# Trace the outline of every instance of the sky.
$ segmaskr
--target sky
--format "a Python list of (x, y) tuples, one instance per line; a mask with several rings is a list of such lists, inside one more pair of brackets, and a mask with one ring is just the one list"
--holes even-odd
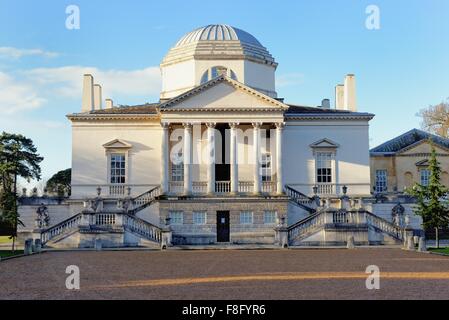
[[(35, 142), (39, 152), (45, 159), (42, 164), (42, 179), (49, 179), (55, 172), (71, 167), (71, 129), (66, 114), (80, 111), (82, 77), (83, 73), (92, 73), (96, 82), (103, 85), (103, 98), (112, 98), (115, 104), (128, 105), (157, 101), (160, 90), (159, 64), (166, 53), (186, 32), (208, 24), (228, 24), (251, 33), (269, 50), (279, 64), (276, 74), (278, 96), (290, 103), (318, 106), (324, 98), (330, 98), (333, 106), (335, 85), (343, 82), (345, 74), (354, 73), (357, 79), (357, 99), (359, 111), (374, 113), (375, 117), (370, 123), (370, 148), (420, 125), (419, 110), (433, 104), (437, 104), (449, 98), (449, 1), (445, 0), (300, 0), (256, 1), (250, 0), (204, 1), (148, 1), (138, 0), (128, 1), (0, 0), (0, 131), (24, 134)], [(68, 29), (65, 24), (68, 17), (66, 10), (69, 5), (76, 5), (80, 11), (80, 29)], [(365, 24), (370, 14), (365, 11), (372, 4), (379, 9), (379, 29), (368, 29)]]

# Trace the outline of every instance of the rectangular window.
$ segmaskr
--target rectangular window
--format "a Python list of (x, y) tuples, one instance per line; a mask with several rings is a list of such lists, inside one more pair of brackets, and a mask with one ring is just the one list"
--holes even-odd
[(169, 214), (170, 220), (170, 224), (177, 225), (182, 225), (183, 223), (183, 212), (181, 211), (170, 211)]
[(174, 158), (172, 161), (171, 168), (171, 181), (183, 181), (184, 179), (184, 170), (183, 155), (182, 153), (178, 153), (178, 155), (175, 160)]
[(201, 212), (202, 211), (198, 212), (193, 212), (193, 224), (198, 225), (202, 225), (206, 224), (206, 219), (207, 213), (205, 212)]
[(125, 154), (111, 154), (110, 163), (110, 183), (113, 184), (124, 184), (126, 181), (126, 161)]
[(244, 211), (240, 213), (240, 224), (253, 224), (253, 212), (248, 211)]
[(261, 167), (262, 175), (261, 173), (262, 179), (262, 181), (267, 182), (272, 181), (272, 167), (271, 154), (269, 153), (265, 153), (261, 155)]
[(421, 185), (426, 186), (428, 186), (430, 177), (430, 170), (426, 169), (421, 169), (420, 171), (421, 181)]
[(264, 224), (276, 224), (277, 220), (277, 212), (275, 211), (265, 211), (264, 214)]
[(387, 190), (387, 170), (376, 170), (375, 184), (375, 188), (376, 192), (386, 192)]
[(332, 153), (328, 152), (318, 152), (316, 155), (316, 179), (317, 183), (332, 183)]

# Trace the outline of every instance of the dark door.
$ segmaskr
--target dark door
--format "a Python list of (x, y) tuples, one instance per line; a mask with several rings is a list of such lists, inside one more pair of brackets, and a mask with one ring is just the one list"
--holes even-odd
[(230, 181), (230, 171), (229, 156), (229, 152), (226, 147), (227, 146), (226, 141), (229, 140), (229, 124), (217, 124), (216, 129), (219, 131), (220, 137), (216, 137), (216, 154), (215, 177), (215, 181)]
[(217, 211), (217, 242), (229, 242), (230, 240), (230, 219), (229, 221), (230, 216), (229, 211)]

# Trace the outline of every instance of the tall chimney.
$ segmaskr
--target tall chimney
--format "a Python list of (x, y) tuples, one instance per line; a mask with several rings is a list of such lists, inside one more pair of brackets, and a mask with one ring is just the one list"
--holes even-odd
[(109, 109), (113, 108), (113, 100), (111, 99), (107, 99), (105, 100), (106, 104), (105, 109)]
[(102, 108), (102, 89), (101, 85), (97, 84), (95, 84), (94, 87), (94, 109), (97, 110), (101, 110)]
[(347, 74), (345, 78), (344, 93), (344, 109), (346, 110), (353, 111), (353, 112), (357, 111), (356, 98), (356, 86), (355, 75), (351, 74)]
[(340, 84), (335, 87), (335, 108), (338, 110), (343, 110), (344, 108), (344, 90), (345, 86), (341, 84)]
[(94, 104), (93, 83), (93, 76), (89, 74), (85, 74), (83, 78), (83, 84), (82, 105), (82, 112), (89, 112), (93, 110)]

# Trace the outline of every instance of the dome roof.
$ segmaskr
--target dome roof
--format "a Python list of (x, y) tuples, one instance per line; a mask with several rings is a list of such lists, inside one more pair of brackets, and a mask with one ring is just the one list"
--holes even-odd
[(217, 24), (215, 25), (208, 25), (194, 30), (184, 35), (169, 52), (164, 58), (161, 65), (175, 63), (195, 57), (195, 59), (249, 59), (264, 64), (274, 65), (276, 68), (277, 64), (267, 49), (252, 35), (240, 29), (224, 24)]
[(242, 30), (228, 25), (222, 24), (216, 25), (208, 25), (194, 30), (188, 33), (181, 38), (174, 47), (177, 47), (193, 43), (200, 41), (237, 41), (259, 47), (263, 47), (259, 41), (255, 37), (248, 33)]

